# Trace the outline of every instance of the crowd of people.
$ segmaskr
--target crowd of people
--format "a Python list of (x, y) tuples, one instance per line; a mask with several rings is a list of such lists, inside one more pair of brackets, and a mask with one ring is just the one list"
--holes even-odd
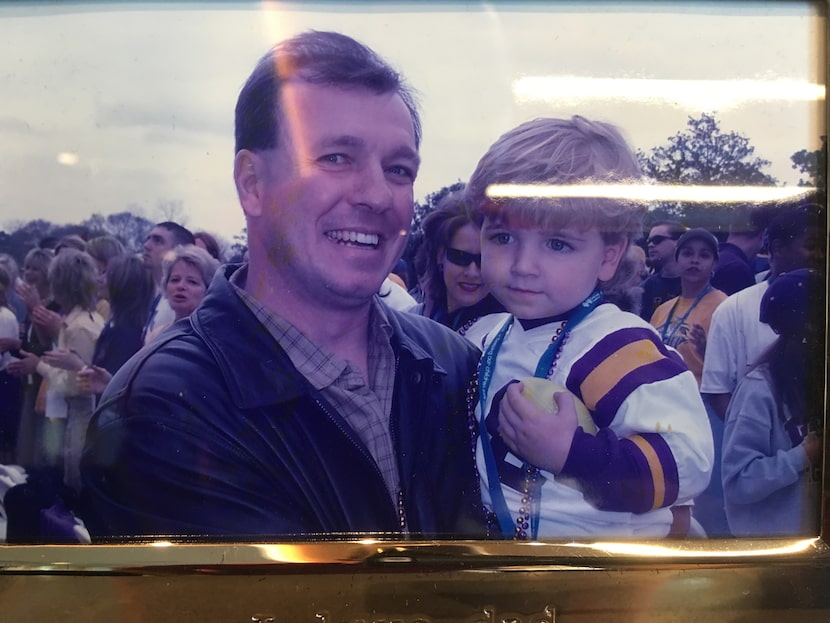
[[(88, 426), (103, 389), (122, 365), (174, 321), (187, 316), (200, 303), (209, 282), (221, 261), (196, 244), (194, 235), (181, 226), (170, 222), (158, 224), (146, 238), (143, 255), (128, 253), (119, 240), (111, 236), (97, 236), (86, 241), (78, 236), (68, 236), (27, 252), (21, 275), (13, 257), (4, 254), (0, 268), (0, 306), (2, 369), (0, 373), (0, 463), (21, 465), (38, 482), (62, 489), (65, 496), (75, 501), (81, 490), (80, 463)], [(173, 312), (173, 318), (150, 332), (154, 315), (164, 306)]]
[[(115, 238), (62, 239), (54, 250), (32, 249), (18, 278), (12, 258), (0, 261), (0, 462), (60, 480), (55, 495), (5, 495), (10, 539), (50, 540), (55, 534), (12, 531), (14, 515), (53, 511), (56, 494), (95, 540), (153, 535), (246, 539), (301, 539), (361, 534), (418, 538), (649, 538), (811, 534), (818, 526), (822, 405), (812, 397), (823, 391), (825, 205), (818, 195), (750, 210), (722, 242), (710, 231), (667, 221), (653, 224), (643, 240), (646, 203), (611, 197), (492, 197), (489, 188), (506, 184), (636, 183), (642, 178), (636, 157), (616, 127), (581, 117), (530, 120), (503, 134), (484, 154), (464, 188), (445, 196), (423, 222), (423, 242), (414, 259), (418, 283), (407, 283), (397, 274), (413, 209), (413, 185), (420, 162), (421, 121), (413, 93), (401, 75), (367, 47), (339, 33), (308, 32), (280, 43), (259, 60), (236, 103), (234, 181), (248, 227), (248, 255), (241, 265), (223, 265), (215, 238), (166, 221), (148, 231), (142, 257), (126, 253)], [(544, 403), (532, 396), (541, 381)]]

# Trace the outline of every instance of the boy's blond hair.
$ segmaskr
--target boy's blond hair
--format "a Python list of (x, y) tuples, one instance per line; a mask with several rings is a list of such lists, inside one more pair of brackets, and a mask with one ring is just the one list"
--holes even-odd
[(544, 229), (572, 227), (584, 230), (596, 227), (607, 244), (624, 240), (628, 243), (641, 236), (646, 207), (644, 203), (612, 198), (560, 197), (552, 198), (504, 197), (494, 198), (487, 195), (488, 187), (499, 184), (544, 185), (567, 185), (639, 182), (642, 176), (636, 158), (616, 127), (606, 123), (591, 121), (578, 115), (568, 119), (540, 118), (521, 124), (500, 137), (480, 160), (466, 188), (476, 223), (482, 224), (483, 218), (509, 214)]

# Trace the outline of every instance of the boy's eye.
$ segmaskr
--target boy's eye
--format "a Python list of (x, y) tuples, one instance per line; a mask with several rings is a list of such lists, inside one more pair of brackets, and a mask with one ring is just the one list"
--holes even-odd
[(547, 244), (550, 249), (554, 251), (566, 251), (572, 248), (569, 244), (559, 239), (550, 239)]
[(501, 245), (505, 245), (511, 243), (512, 237), (510, 234), (502, 232), (497, 232), (489, 236), (489, 240), (497, 244)]

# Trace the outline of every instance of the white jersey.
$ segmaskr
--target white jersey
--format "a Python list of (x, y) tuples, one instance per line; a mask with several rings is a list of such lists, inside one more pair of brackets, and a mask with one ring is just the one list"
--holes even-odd
[(474, 323), (461, 334), (482, 351), (487, 339), (492, 337), (497, 331), (499, 327), (509, 316), (509, 314), (502, 312), (482, 316), (476, 319)]
[(700, 392), (707, 394), (730, 394), (734, 392), (738, 382), (758, 358), (775, 340), (777, 336), (769, 326), (759, 320), (761, 300), (768, 287), (768, 282), (764, 281), (731, 295), (716, 308), (711, 319), (704, 360)]
[[(672, 524), (671, 506), (687, 504), (707, 486), (713, 463), (713, 440), (707, 417), (694, 377), (674, 350), (666, 348), (653, 328), (642, 319), (607, 303), (596, 308), (564, 339), (551, 380), (567, 388), (588, 407), (599, 430), (595, 438), (578, 428), (567, 462), (559, 476), (543, 471), (538, 538), (612, 537), (666, 537)], [(493, 509), (481, 436), (489, 433), (505, 499), (514, 523), (523, 505), (520, 490), (524, 483), (522, 460), (511, 453), (497, 434), (497, 415), (492, 408), (495, 395), (511, 380), (532, 376), (538, 362), (562, 322), (555, 322), (527, 330), (515, 320), (498, 351), (491, 384), (486, 399), (487, 431), (481, 431), (476, 456), (484, 504)], [(487, 347), (492, 342), (497, 330), (488, 336)], [(480, 422), (480, 403), (475, 412)]]

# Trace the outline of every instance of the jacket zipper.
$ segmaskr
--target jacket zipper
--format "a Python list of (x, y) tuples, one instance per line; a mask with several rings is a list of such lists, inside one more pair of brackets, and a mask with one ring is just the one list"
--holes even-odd
[[(390, 408), (389, 423), (390, 438), (392, 442), (393, 448), (396, 454), (395, 459), (398, 475), (398, 489), (395, 504), (395, 510), (399, 528), (402, 532), (407, 533), (408, 524), (406, 512), (404, 489), (404, 481), (401, 466), (398, 460), (398, 447), (396, 431), (397, 431), (397, 422), (393, 421), (394, 408)], [(395, 357), (393, 393), (392, 400), (392, 405), (395, 405), (395, 395), (397, 388), (397, 382), (399, 369), (400, 357), (396, 351)]]
[[(343, 435), (359, 452), (363, 456), (374, 471), (385, 490), (387, 490), (383, 476), (376, 462), (363, 445), (354, 440), (352, 436), (353, 432), (347, 431), (328, 409), (320, 399), (314, 397), (314, 400), (323, 412), (338, 429)], [(395, 514), (397, 517), (397, 509), (395, 509)], [(395, 507), (395, 500), (392, 500)]]

